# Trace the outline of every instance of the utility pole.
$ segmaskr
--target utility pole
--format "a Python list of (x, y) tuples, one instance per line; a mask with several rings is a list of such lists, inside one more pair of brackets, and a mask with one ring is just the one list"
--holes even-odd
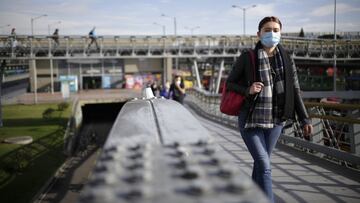
[(243, 7), (235, 5), (232, 5), (233, 8), (237, 8), (242, 9), (243, 13), (243, 35), (246, 36), (246, 10), (248, 10), (248, 9), (256, 7), (258, 5), (254, 5), (247, 7)]
[(42, 17), (46, 17), (47, 15), (48, 14), (44, 14), (33, 18), (31, 18), (31, 34), (33, 37), (34, 33), (34, 21)]

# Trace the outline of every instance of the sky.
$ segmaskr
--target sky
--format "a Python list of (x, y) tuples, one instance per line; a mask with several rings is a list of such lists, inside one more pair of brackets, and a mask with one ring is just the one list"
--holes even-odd
[[(34, 34), (47, 35), (49, 24), (52, 32), (58, 27), (61, 35), (86, 35), (96, 25), (96, 35), (162, 35), (162, 25), (166, 26), (166, 34), (174, 34), (174, 18), (176, 19), (178, 36), (192, 34), (189, 28), (193, 28), (193, 34), (210, 35), (224, 34), (235, 35), (243, 34), (243, 8), (246, 8), (246, 35), (256, 35), (258, 23), (265, 16), (278, 16), (283, 24), (283, 32), (299, 32), (302, 27), (305, 32), (334, 32), (334, 0), (203, 0), (0, 0), (0, 34), (9, 34), (12, 27), (16, 28), (17, 34), (31, 34), (31, 19), (44, 14), (48, 15), (34, 20)], [(336, 21), (337, 32), (360, 31), (360, 0), (337, 0)], [(161, 17), (162, 13), (169, 17)], [(231, 6), (238, 5), (237, 9)]]

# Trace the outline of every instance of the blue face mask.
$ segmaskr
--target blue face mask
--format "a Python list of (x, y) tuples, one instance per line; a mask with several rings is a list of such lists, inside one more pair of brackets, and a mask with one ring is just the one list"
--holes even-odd
[(271, 47), (273, 47), (277, 45), (280, 41), (280, 32), (265, 32), (261, 37), (261, 39), (260, 39), (263, 45), (270, 48)]

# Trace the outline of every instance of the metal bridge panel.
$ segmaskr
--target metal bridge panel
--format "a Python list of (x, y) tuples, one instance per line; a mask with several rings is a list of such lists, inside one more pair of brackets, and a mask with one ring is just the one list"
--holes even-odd
[(153, 102), (157, 118), (159, 122), (160, 129), (163, 139), (165, 145), (170, 144), (176, 142), (184, 144), (192, 143), (196, 140), (202, 140), (205, 142), (210, 142), (210, 137), (209, 133), (206, 129), (202, 127), (198, 120), (196, 120), (192, 114), (185, 109), (182, 105), (177, 102), (173, 100), (156, 99), (151, 102)]
[(151, 142), (158, 143), (159, 141), (157, 138), (157, 129), (151, 105), (149, 101), (138, 100), (136, 101), (131, 101), (126, 103), (121, 110), (110, 132), (108, 140), (105, 144), (105, 148), (108, 148), (112, 146), (117, 146), (118, 144), (131, 143), (140, 143)]
[[(124, 105), (111, 131), (108, 139), (94, 169), (90, 180), (85, 187), (79, 199), (79, 203), (117, 203), (127, 202), (186, 203), (205, 202), (209, 203), (230, 202), (264, 203), (268, 202), (265, 196), (244, 172), (228, 160), (228, 156), (221, 151), (219, 146), (213, 143), (209, 143), (209, 134), (193, 116), (185, 108), (171, 100), (159, 99), (130, 101)], [(140, 134), (149, 132), (149, 136), (156, 137), (156, 127), (162, 130), (157, 132), (163, 137), (164, 143), (155, 142), (156, 138), (152, 139)]]

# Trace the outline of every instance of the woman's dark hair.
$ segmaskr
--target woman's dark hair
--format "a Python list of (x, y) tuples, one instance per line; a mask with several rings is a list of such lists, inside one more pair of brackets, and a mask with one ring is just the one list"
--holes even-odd
[(258, 31), (261, 31), (261, 29), (264, 25), (265, 24), (269, 22), (275, 22), (279, 24), (280, 25), (280, 29), (282, 29), (282, 24), (280, 20), (278, 20), (280, 19), (274, 16), (267, 16), (269, 17), (264, 17), (260, 22), (258, 26)]

